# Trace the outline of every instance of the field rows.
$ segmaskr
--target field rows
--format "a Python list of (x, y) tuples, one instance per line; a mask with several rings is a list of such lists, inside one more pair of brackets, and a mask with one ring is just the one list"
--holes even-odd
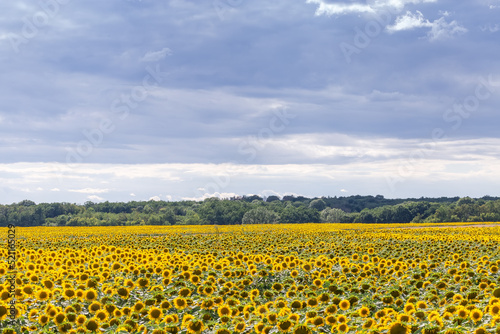
[[(500, 228), (494, 224), (486, 227), (467, 227), (454, 223), (445, 228), (390, 228), (386, 225), (350, 225), (328, 224), (226, 226), (165, 226), (70, 228), (16, 228), (17, 250), (15, 295), (17, 314), (12, 328), (17, 332), (58, 333), (302, 333), (500, 333), (500, 289), (499, 285), (500, 245)], [(2, 247), (0, 261), (0, 328), (7, 332), (11, 325), (8, 313), (12, 297), (8, 290), (7, 249)]]

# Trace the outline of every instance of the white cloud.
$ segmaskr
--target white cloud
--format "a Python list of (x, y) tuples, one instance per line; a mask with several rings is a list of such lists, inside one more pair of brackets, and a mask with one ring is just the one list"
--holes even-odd
[(208, 198), (212, 198), (227, 199), (240, 196), (239, 194), (235, 193), (222, 193), (216, 192), (214, 193), (206, 193), (201, 196), (197, 197), (183, 197), (182, 200), (195, 201), (202, 201)]
[(460, 25), (454, 20), (448, 23), (444, 17), (440, 18), (440, 19), (433, 21), (431, 30), (428, 34), (430, 40), (435, 40), (446, 39), (452, 37), (456, 35), (461, 35), (469, 31), (464, 27)]
[(130, 193), (131, 198), (132, 197), (133, 197), (137, 196), (133, 193)]
[(165, 58), (167, 56), (173, 55), (171, 49), (167, 48), (163, 48), (162, 50), (156, 51), (152, 51), (148, 52), (141, 58), (141, 62), (155, 62)]
[(316, 15), (326, 15), (328, 16), (340, 14), (357, 13), (372, 13), (374, 12), (373, 8), (368, 5), (359, 3), (326, 3), (322, 0), (307, 0), (307, 3), (314, 3), (318, 5), (318, 7), (316, 11)]
[(313, 3), (319, 5), (316, 11), (316, 15), (328, 15), (326, 16), (358, 13), (356, 14), (367, 13), (374, 13), (380, 10), (387, 9), (393, 12), (398, 12), (404, 9), (407, 4), (434, 3), (438, 0), (369, 0), (366, 2), (337, 2), (333, 3), (327, 0), (307, 0), (306, 3)]
[(100, 193), (105, 193), (109, 192), (109, 189), (88, 188), (87, 188), (83, 188), (85, 189), (71, 189), (67, 190), (70, 192), (83, 193), (89, 193), (93, 194)]
[(50, 191), (57, 192), (61, 191), (60, 190), (59, 188), (53, 188), (51, 189), (50, 190)]
[(491, 23), (487, 25), (484, 25), (480, 27), (481, 31), (488, 31), (492, 33), (496, 32), (500, 30), (500, 25), (498, 24), (491, 24)]
[(152, 196), (154, 197), (150, 197), (149, 200), (150, 201), (161, 201), (161, 198), (158, 196)]
[(341, 189), (340, 192), (344, 193), (349, 192), (345, 189)]
[(266, 198), (270, 196), (277, 196), (281, 198), (283, 196), (280, 193), (273, 190), (262, 190), (259, 195), (262, 197), (266, 197)]
[[(326, 0), (307, 0), (307, 3), (313, 3), (318, 5), (315, 15), (325, 15), (329, 16), (334, 15), (353, 14), (372, 13), (376, 13), (382, 10), (388, 10), (394, 14), (401, 12), (409, 4), (416, 4), (436, 2), (438, 0), (370, 0), (366, 3), (358, 2), (337, 2), (333, 3)], [(398, 16), (393, 24), (385, 29), (390, 33), (421, 28), (426, 28), (430, 29), (426, 36), (431, 40), (438, 40), (447, 38), (467, 32), (468, 30), (455, 21), (447, 22), (444, 18), (450, 16), (450, 12), (444, 11), (439, 12), (442, 17), (432, 22), (424, 18), (423, 14), (418, 10), (413, 13), (408, 11), (403, 15)]]
[(395, 22), (392, 26), (388, 26), (387, 29), (390, 33), (407, 30), (412, 30), (416, 28), (427, 27), (432, 27), (432, 23), (425, 19), (420, 11), (416, 11), (413, 15), (409, 10), (403, 15), (398, 17)]
[[(256, 195), (266, 199), (271, 196), (276, 196), (280, 198), (282, 198), (285, 196), (292, 196), (297, 197), (302, 196), (306, 197), (308, 196), (300, 193), (288, 192), (281, 192), (267, 189), (254, 194), (246, 194), (246, 196), (249, 196)], [(315, 197), (315, 194), (310, 196)]]
[(456, 21), (446, 22), (445, 18), (444, 16), (432, 22), (424, 18), (423, 14), (418, 10), (414, 13), (408, 11), (403, 15), (397, 17), (394, 24), (386, 28), (389, 33), (392, 33), (401, 31), (412, 30), (420, 28), (430, 28), (430, 30), (427, 34), (430, 40), (436, 40), (449, 38), (455, 35), (459, 35), (467, 32), (467, 29), (459, 25)]
[[(146, 194), (160, 193), (168, 188), (173, 200), (187, 199), (200, 200), (211, 197), (227, 198), (251, 193), (263, 196), (276, 195), (281, 197), (291, 192), (308, 197), (342, 195), (341, 189), (347, 189), (349, 194), (373, 194), (409, 196), (462, 195), (467, 188), (463, 184), (473, 185), (474, 193), (480, 195), (490, 194), (499, 187), (498, 172), (500, 168), (500, 139), (488, 138), (465, 140), (440, 140), (433, 149), (426, 149), (433, 141), (407, 140), (392, 138), (364, 138), (318, 135), (306, 142), (306, 137), (295, 137), (284, 153), (299, 156), (302, 163), (288, 164), (188, 164), (126, 165), (86, 164), (79, 169), (72, 169), (72, 175), (63, 176), (59, 181), (57, 169), (64, 168), (64, 164), (21, 163), (11, 164), (0, 164), (0, 175), (12, 174), (9, 178), (1, 177), (0, 203), (13, 203), (28, 198), (36, 202), (54, 202), (62, 201), (80, 203), (90, 200), (104, 200), (99, 194), (71, 192), (67, 189), (83, 189), (86, 184), (97, 184), (104, 179), (109, 180), (114, 193), (106, 198), (113, 201), (127, 201), (131, 199), (129, 195), (131, 191), (141, 199), (151, 198)], [(385, 180), (386, 175), (398, 175), (403, 172), (405, 182), (413, 182), (413, 188), (401, 193), (391, 194)], [(126, 169), (133, 166), (142, 172), (143, 177), (131, 179), (126, 176), (111, 175), (109, 170), (121, 168)], [(40, 180), (35, 181), (46, 191), (35, 192), (25, 188), (33, 169), (39, 171)], [(165, 180), (155, 177), (165, 173), (184, 176), (182, 181)], [(150, 197), (154, 200), (169, 198), (164, 195)], [(48, 191), (56, 184), (60, 192)], [(156, 176), (148, 174), (153, 168), (157, 170)], [(200, 186), (207, 190), (199, 191)]]

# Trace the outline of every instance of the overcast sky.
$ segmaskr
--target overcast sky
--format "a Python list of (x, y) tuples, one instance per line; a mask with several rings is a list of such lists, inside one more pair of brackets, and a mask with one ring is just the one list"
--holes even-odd
[(399, 197), (473, 196), (500, 195), (500, 0), (457, 1), (447, 0), (274, 0), (202, 0), (55, 0), (29, 1), (19, 0), (0, 3), (0, 203), (11, 203), (26, 199), (42, 202), (126, 201), (155, 199), (174, 200), (250, 194), (269, 195), (299, 194), (310, 197), (320, 196), (381, 195), (392, 198)]

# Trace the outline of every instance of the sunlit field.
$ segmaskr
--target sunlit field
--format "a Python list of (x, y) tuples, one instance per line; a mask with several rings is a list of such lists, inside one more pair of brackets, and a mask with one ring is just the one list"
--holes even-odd
[(181, 226), (16, 228), (17, 250), (15, 295), (17, 314), (13, 325), (8, 315), (11, 298), (8, 290), (7, 235), (3, 232), (0, 262), (0, 326), (6, 333), (11, 326), (16, 332), (45, 333), (295, 333), (500, 333), (500, 288), (499, 284), (500, 246), (500, 228), (493, 223), (474, 227), (467, 223), (450, 223), (449, 225), (421, 226), (313, 224), (230, 226)]

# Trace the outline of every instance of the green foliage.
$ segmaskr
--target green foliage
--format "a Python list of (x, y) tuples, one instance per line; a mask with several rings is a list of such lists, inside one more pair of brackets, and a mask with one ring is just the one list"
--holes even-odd
[(324, 210), (326, 208), (326, 204), (324, 200), (322, 199), (315, 199), (310, 202), (309, 207), (310, 208), (320, 211)]
[(257, 207), (246, 212), (243, 217), (242, 222), (244, 224), (273, 224), (278, 222), (280, 217), (278, 214), (271, 210), (269, 210), (263, 207)]
[(286, 224), (295, 223), (319, 223), (319, 212), (314, 209), (306, 207), (303, 205), (298, 206), (292, 205), (287, 205), (285, 209), (281, 212), (280, 223)]
[(344, 220), (347, 215), (343, 210), (336, 208), (327, 208), (320, 212), (320, 219), (322, 223), (340, 223)]
[(190, 201), (169, 202), (161, 201), (138, 201), (113, 203), (109, 202), (95, 203), (89, 201), (82, 205), (67, 203), (36, 203), (26, 200), (8, 205), (0, 205), (0, 226), (11, 224), (18, 226), (88, 226), (163, 225), (185, 225), (214, 224), (221, 225), (267, 223), (376, 223), (443, 222), (473, 222), (500, 221), (500, 198), (486, 196), (480, 199), (462, 198), (413, 199), (409, 200), (397, 199), (386, 199), (382, 196), (355, 196), (334, 198), (326, 197), (310, 199), (303, 197), (286, 196), (281, 199), (271, 196), (264, 201), (260, 196), (252, 195), (223, 200), (216, 198), (210, 198), (200, 202)]

